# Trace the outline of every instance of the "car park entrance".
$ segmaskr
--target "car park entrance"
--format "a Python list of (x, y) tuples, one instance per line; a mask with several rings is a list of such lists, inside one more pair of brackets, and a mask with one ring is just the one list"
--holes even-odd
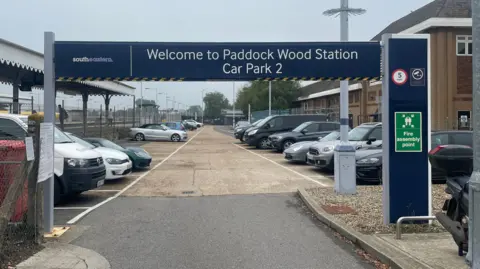
[[(54, 33), (45, 33), (45, 91), (46, 97), (54, 87), (56, 81), (250, 81), (254, 80), (275, 81), (317, 81), (346, 80), (365, 81), (381, 79), (381, 46), (379, 42), (307, 42), (285, 43), (203, 43), (129, 42), (93, 42), (55, 41)], [(51, 227), (50, 202), (49, 186), (45, 192), (45, 210), (46, 228)], [(348, 116), (339, 122), (348, 128)], [(339, 159), (339, 163), (349, 161), (350, 155)], [(387, 54), (383, 64), (388, 63), (393, 54)], [(394, 108), (399, 111), (410, 110), (408, 106)], [(390, 75), (384, 75), (384, 83), (390, 80)], [(418, 158), (426, 157), (426, 152), (421, 151)], [(353, 172), (349, 167), (345, 166), (349, 173)], [(386, 138), (391, 135), (387, 129)], [(424, 75), (428, 77), (427, 68)], [(391, 80), (399, 80), (395, 76)], [(388, 206), (387, 211), (394, 207)], [(407, 48), (413, 51), (415, 47)], [(411, 209), (417, 205), (410, 205)], [(404, 205), (395, 205), (399, 208)], [(423, 122), (429, 122), (428, 118)], [(424, 207), (423, 203), (418, 207)], [(429, 115), (425, 112), (424, 117)]]

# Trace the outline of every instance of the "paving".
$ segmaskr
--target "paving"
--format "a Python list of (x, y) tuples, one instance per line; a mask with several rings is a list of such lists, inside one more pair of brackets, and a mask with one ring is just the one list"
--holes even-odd
[[(212, 127), (208, 126), (198, 131), (198, 136), (176, 152), (173, 156), (165, 160), (161, 167), (150, 172), (131, 188), (125, 192), (123, 196), (191, 196), (214, 195), (274, 193), (294, 192), (300, 187), (332, 186), (332, 180), (305, 166), (303, 171), (286, 163), (282, 164), (265, 157), (256, 152), (236, 144), (237, 140), (232, 137), (216, 131)], [(146, 148), (153, 151), (155, 157), (155, 146)], [(282, 158), (282, 154), (276, 154), (276, 158)], [(163, 153), (162, 158), (167, 154)]]
[(458, 256), (457, 247), (450, 234), (446, 233), (431, 233), (429, 234), (403, 234), (401, 240), (396, 240), (393, 235), (388, 234), (380, 235), (376, 235), (378, 238), (396, 248), (407, 253), (412, 256), (430, 266), (437, 269), (449, 269), (453, 268), (458, 269), (466, 269), (470, 268), (465, 262), (465, 257)]

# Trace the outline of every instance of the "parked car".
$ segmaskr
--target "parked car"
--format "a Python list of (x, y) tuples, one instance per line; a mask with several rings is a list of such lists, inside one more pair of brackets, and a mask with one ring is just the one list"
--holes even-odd
[(151, 162), (152, 158), (149, 153), (140, 147), (123, 147), (109, 140), (102, 138), (83, 138), (88, 142), (92, 143), (92, 144), (97, 146), (104, 147), (121, 151), (128, 155), (132, 163), (132, 169), (142, 169), (150, 167)]
[[(302, 142), (298, 142), (292, 145), (287, 149), (284, 152), (284, 156), (286, 160), (294, 162), (299, 162), (306, 163), (307, 161), (307, 154), (309, 149), (311, 145), (315, 144), (317, 141), (306, 141)], [(339, 139), (340, 135), (340, 131), (335, 131), (331, 132), (327, 135), (323, 137), (319, 137), (318, 141), (320, 142), (332, 141), (335, 140)]]
[(185, 131), (185, 127), (182, 122), (167, 122), (163, 123), (164, 125), (173, 130), (178, 130)]
[[(382, 124), (373, 122), (371, 123), (364, 123), (351, 130), (348, 135), (348, 139), (357, 149), (362, 148), (375, 147), (382, 144)], [(309, 152), (307, 154), (307, 162), (312, 165), (314, 165), (319, 168), (324, 168), (332, 171), (334, 167), (334, 149), (336, 145), (340, 143), (340, 139), (335, 141), (323, 142), (318, 142), (314, 144), (309, 148)]]
[(190, 121), (185, 120), (183, 121), (182, 122), (182, 123), (187, 130), (193, 131), (197, 129), (198, 128), (196, 124)]
[[(86, 148), (75, 142), (59, 129), (54, 126), (54, 135), (53, 139), (54, 147), (54, 154), (53, 158), (54, 168), (54, 204), (60, 203), (63, 198), (96, 188), (104, 184), (106, 172), (104, 161), (100, 154), (93, 150)], [(20, 115), (6, 114), (0, 114), (0, 132), (2, 136), (13, 137), (24, 140), (28, 133), (28, 126)]]
[[(382, 181), (382, 162), (383, 152), (381, 146), (375, 147), (368, 150), (356, 150), (356, 158), (357, 162), (356, 169), (357, 179), (363, 181), (381, 183)], [(460, 145), (472, 147), (473, 143), (473, 131), (451, 130), (453, 131), (435, 131), (431, 133), (431, 150), (444, 145)], [(445, 182), (446, 178), (445, 170), (432, 166), (431, 171), (432, 181), (439, 183)]]
[(91, 149), (101, 154), (102, 158), (103, 158), (106, 170), (106, 174), (105, 179), (107, 180), (118, 179), (130, 174), (132, 170), (132, 163), (129, 157), (124, 152), (100, 146), (95, 145), (76, 136), (71, 133), (65, 132), (66, 135), (74, 141), (79, 144), (86, 148)]
[(188, 120), (184, 120), (187, 122), (198, 128), (202, 127), (203, 125), (203, 124), (196, 121), (197, 120), (190, 119), (186, 119)]
[(129, 133), (129, 137), (137, 141), (152, 140), (169, 140), (175, 142), (186, 141), (188, 137), (187, 133), (185, 131), (173, 130), (162, 124), (146, 124), (136, 128), (131, 128)]
[(234, 137), (242, 142), (244, 142), (243, 137), (245, 133), (246, 130), (252, 127), (254, 127), (262, 120), (259, 120), (251, 124), (235, 128), (234, 131)]
[(297, 142), (310, 141), (316, 141), (320, 137), (324, 136), (335, 130), (340, 130), (340, 123), (338, 122), (309, 121), (301, 124), (294, 129), (290, 132), (278, 133), (273, 134), (268, 137), (269, 142), (274, 149), (279, 152), (282, 152), (293, 144)]
[(250, 130), (249, 130), (244, 139), (250, 146), (256, 146), (257, 148), (264, 149), (270, 148), (268, 137), (275, 133), (284, 132), (288, 132), (292, 130), (296, 127), (305, 122), (310, 121), (326, 121), (327, 115), (323, 114), (319, 114), (313, 115), (308, 114), (304, 115), (278, 115), (270, 116), (262, 120), (257, 126)]
[(250, 125), (250, 122), (248, 121), (238, 121), (235, 125), (235, 127), (240, 127)]

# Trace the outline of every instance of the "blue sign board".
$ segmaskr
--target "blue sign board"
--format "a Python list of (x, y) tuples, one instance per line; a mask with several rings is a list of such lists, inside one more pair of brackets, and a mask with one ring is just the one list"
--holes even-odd
[(429, 166), (428, 155), (430, 148), (430, 86), (428, 82), (429, 60), (429, 37), (425, 35), (383, 35), (384, 51), (383, 98), (382, 102), (383, 114), (383, 177), (384, 190), (383, 194), (385, 223), (395, 223), (401, 216), (429, 216), (431, 212), (431, 178)]
[(60, 80), (161, 80), (197, 81), (214, 80), (244, 81), (257, 80), (339, 80), (343, 79), (360, 80), (380, 79), (380, 66), (381, 50), (379, 42), (327, 42), (287, 43), (150, 43), (128, 42), (61, 42), (55, 42), (55, 70), (56, 78)]

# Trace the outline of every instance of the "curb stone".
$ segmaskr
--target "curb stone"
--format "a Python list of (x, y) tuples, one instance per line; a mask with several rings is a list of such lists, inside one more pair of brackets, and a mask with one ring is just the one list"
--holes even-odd
[(388, 244), (373, 236), (363, 234), (351, 228), (346, 224), (340, 220), (335, 219), (334, 217), (324, 211), (318, 203), (310, 196), (305, 189), (299, 187), (298, 192), (300, 197), (307, 206), (314, 214), (318, 220), (324, 224), (349, 240), (357, 246), (381, 261), (383, 263), (388, 265), (393, 269), (434, 269), (405, 252)]
[(54, 244), (48, 244), (46, 248), (37, 253), (33, 256), (26, 260), (16, 266), (16, 269), (91, 269), (111, 269), (109, 262), (100, 254), (92, 250), (69, 244), (56, 243)]

